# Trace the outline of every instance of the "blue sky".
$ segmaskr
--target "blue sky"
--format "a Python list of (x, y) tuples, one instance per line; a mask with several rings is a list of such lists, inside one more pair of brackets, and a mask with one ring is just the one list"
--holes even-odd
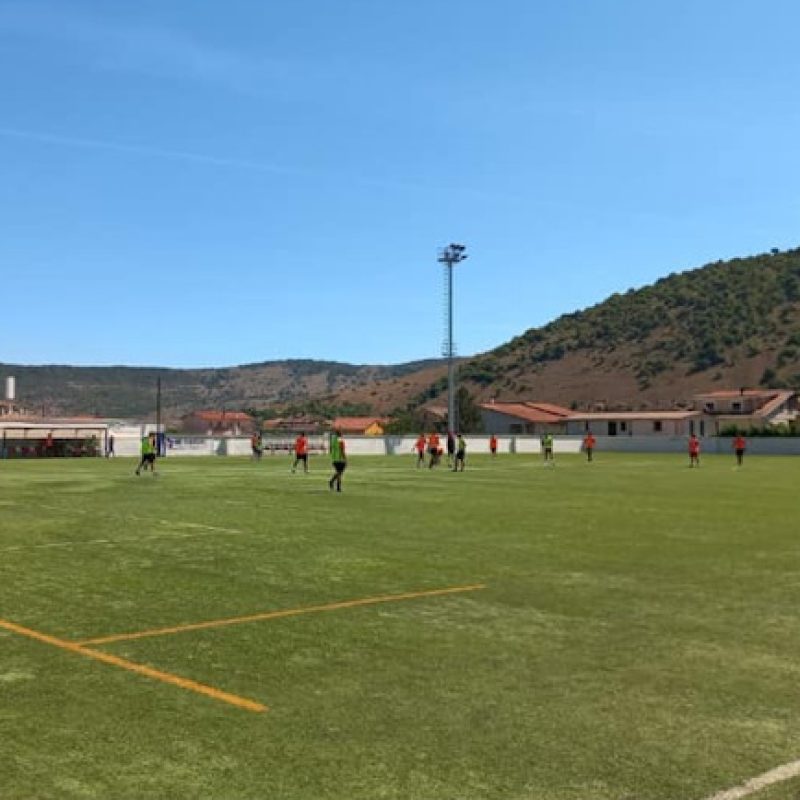
[(723, 258), (800, 245), (800, 4), (792, 0), (403, 0), (226, 1), (166, 0), (0, 0), (0, 361), (22, 363), (125, 364), (179, 366), (228, 365), (278, 358), (311, 357), (366, 363), (391, 363), (439, 355), (442, 335), (442, 283), (436, 248), (453, 241), (466, 243), (471, 257), (456, 272), (456, 336), (461, 354), (484, 351), (535, 325), (670, 273)]

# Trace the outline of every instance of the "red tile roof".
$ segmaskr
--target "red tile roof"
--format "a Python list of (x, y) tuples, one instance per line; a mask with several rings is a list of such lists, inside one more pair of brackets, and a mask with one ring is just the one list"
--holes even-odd
[(699, 414), (699, 412), (688, 410), (675, 410), (624, 412), (576, 412), (553, 404), (528, 402), (517, 403), (495, 402), (481, 404), (481, 408), (490, 411), (494, 411), (534, 423), (554, 423), (570, 420), (584, 420), (588, 421), (613, 420), (679, 420), (688, 418)]
[(332, 427), (337, 430), (358, 431), (364, 431), (375, 423), (381, 426), (385, 425), (389, 422), (389, 418), (371, 417), (341, 417), (333, 420)]
[(544, 411), (561, 417), (569, 417), (572, 413), (572, 411), (563, 407), (554, 404), (534, 402), (526, 402), (525, 405), (529, 407)]
[(481, 404), (481, 408), (488, 411), (492, 411), (524, 420), (533, 423), (555, 423), (566, 420), (573, 413), (567, 409), (547, 403), (511, 402), (494, 402)]

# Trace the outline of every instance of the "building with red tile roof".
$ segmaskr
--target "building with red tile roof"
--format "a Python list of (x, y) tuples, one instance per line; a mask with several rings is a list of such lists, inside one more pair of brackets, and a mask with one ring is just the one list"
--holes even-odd
[(709, 434), (717, 434), (724, 430), (735, 426), (740, 429), (758, 428), (785, 423), (795, 420), (798, 414), (798, 394), (792, 390), (762, 389), (749, 389), (744, 388), (737, 390), (726, 390), (697, 394), (694, 399), (695, 408), (704, 416), (704, 426)]
[(263, 421), (262, 430), (266, 433), (274, 434), (287, 433), (296, 434), (302, 432), (308, 434), (319, 433), (329, 428), (330, 424), (327, 420), (308, 416), (297, 416), (295, 417), (284, 417)]
[(701, 435), (717, 435), (734, 426), (742, 429), (761, 428), (794, 420), (798, 414), (798, 394), (792, 390), (742, 389), (738, 390), (720, 390), (696, 395), (692, 409), (666, 409), (662, 410), (583, 412), (569, 410), (552, 404), (533, 402), (498, 402), (481, 404), (481, 409), (485, 430), (490, 433), (519, 434), (563, 433), (578, 436), (590, 431), (599, 436), (687, 436), (693, 433)]
[(181, 432), (186, 433), (219, 436), (237, 436), (249, 434), (255, 429), (255, 421), (250, 415), (243, 412), (233, 411), (200, 410), (192, 412), (181, 417)]
[(355, 435), (380, 436), (384, 434), (385, 426), (391, 421), (387, 418), (375, 417), (357, 417), (339, 417), (333, 420), (331, 424), (332, 429), (340, 431), (343, 435)]
[(503, 402), (493, 401), (480, 405), (484, 430), (489, 433), (500, 434), (518, 434), (567, 433), (566, 424), (572, 413), (570, 410), (553, 404), (533, 402)]

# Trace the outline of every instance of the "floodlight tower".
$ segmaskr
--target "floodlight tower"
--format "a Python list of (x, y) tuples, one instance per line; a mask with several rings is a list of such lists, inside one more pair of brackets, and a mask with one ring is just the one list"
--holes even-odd
[(444, 265), (445, 296), (445, 336), (442, 353), (448, 360), (448, 410), (447, 425), (448, 431), (454, 433), (458, 431), (458, 423), (456, 412), (455, 379), (455, 344), (453, 338), (453, 266), (467, 258), (466, 247), (462, 244), (452, 243), (441, 250), (437, 260)]

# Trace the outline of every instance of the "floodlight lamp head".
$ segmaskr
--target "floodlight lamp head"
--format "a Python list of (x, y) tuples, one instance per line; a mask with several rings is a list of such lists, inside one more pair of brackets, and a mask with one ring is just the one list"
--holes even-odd
[(450, 265), (455, 264), (469, 257), (465, 254), (466, 246), (462, 244), (452, 243), (441, 250), (438, 259), (439, 262)]

